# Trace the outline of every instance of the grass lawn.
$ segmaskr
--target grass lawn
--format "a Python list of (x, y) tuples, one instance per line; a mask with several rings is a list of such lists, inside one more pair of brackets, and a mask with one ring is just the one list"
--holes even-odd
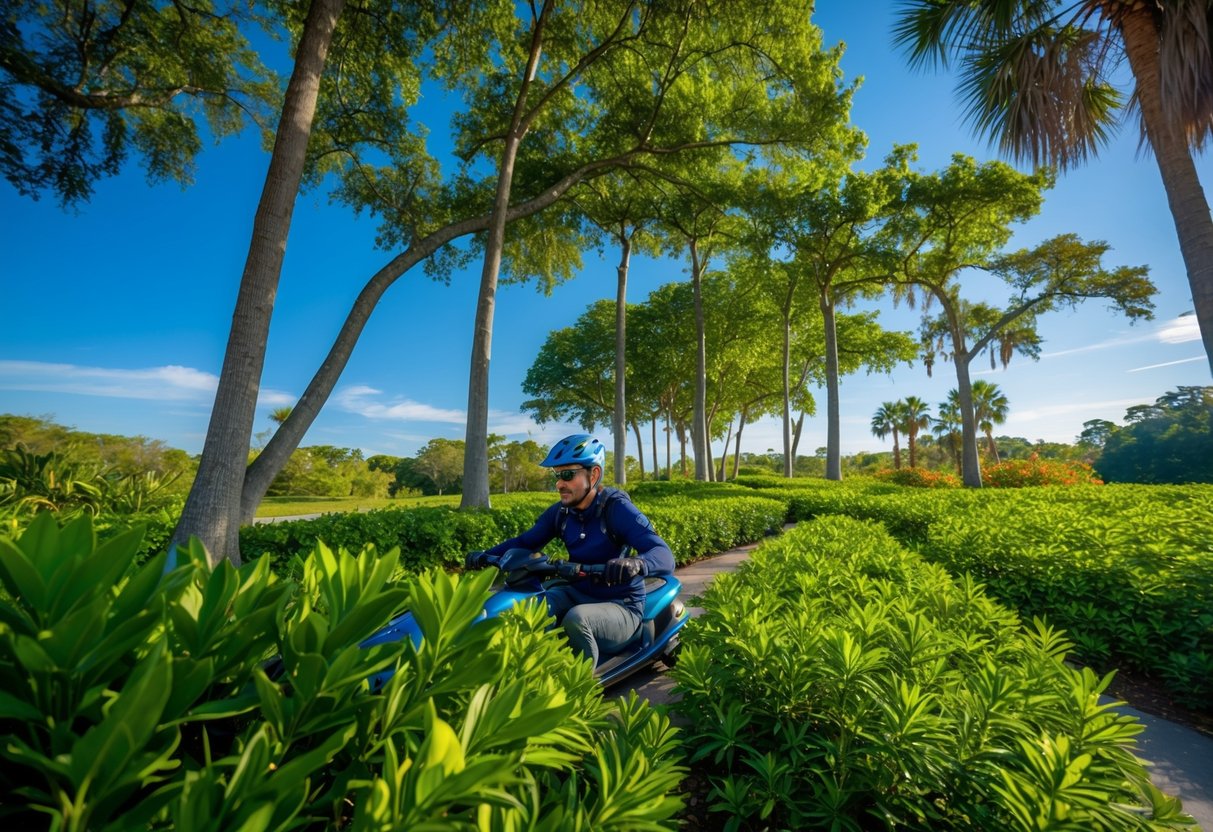
[(398, 499), (382, 497), (351, 497), (343, 498), (298, 496), (268, 497), (263, 500), (257, 510), (256, 516), (261, 518), (330, 513), (343, 513), (385, 508), (402, 508), (426, 505), (458, 505), (459, 495), (450, 495), (402, 498)]

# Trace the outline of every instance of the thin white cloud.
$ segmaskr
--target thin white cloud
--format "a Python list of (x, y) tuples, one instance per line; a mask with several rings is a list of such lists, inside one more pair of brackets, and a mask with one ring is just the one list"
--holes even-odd
[(1125, 372), (1138, 372), (1186, 363), (1202, 361), (1206, 360), (1204, 356), (1196, 356), (1189, 358), (1145, 366), (1131, 369)]
[(489, 418), (489, 432), (510, 437), (524, 437), (529, 436), (542, 444), (545, 438), (549, 438), (554, 441), (581, 429), (573, 426), (549, 423), (541, 427), (532, 419), (524, 415), (504, 412), (491, 412)]
[(466, 415), (464, 411), (440, 408), (406, 399), (387, 404), (375, 400), (383, 391), (364, 385), (356, 385), (338, 391), (333, 400), (342, 409), (373, 420), (377, 420), (466, 424)]
[[(377, 400), (383, 396), (383, 390), (364, 385), (354, 385), (338, 391), (334, 397), (334, 403), (343, 410), (372, 420), (417, 423), (431, 423), (457, 425), (462, 427), (466, 425), (466, 411), (455, 409), (437, 407), (407, 399), (400, 399), (387, 403)], [(554, 423), (541, 426), (527, 415), (505, 411), (490, 411), (488, 433), (503, 435), (512, 440), (530, 438), (542, 444), (579, 430), (576, 426)], [(425, 441), (433, 436), (410, 433), (393, 435), (402, 438)]]
[[(95, 367), (35, 361), (0, 360), (0, 389), (16, 391), (43, 392), (127, 399), (170, 401), (203, 402), (213, 397), (218, 384), (218, 376), (193, 368), (176, 365), (131, 369)], [(262, 389), (257, 403), (262, 406), (292, 405), (297, 398), (281, 391)]]
[(1156, 332), (1159, 341), (1171, 344), (1200, 340), (1199, 322), (1194, 314), (1187, 314), (1165, 322), (1159, 326)]
[(1177, 344), (1200, 339), (1200, 335), (1197, 321), (1194, 315), (1186, 314), (1160, 323), (1153, 331), (1134, 333), (1125, 332), (1115, 337), (1083, 346), (1069, 349), (1043, 352), (1040, 358), (1049, 358), (1101, 350), (1147, 342), (1156, 342), (1168, 344)]
[(1142, 403), (1142, 399), (1138, 398), (1110, 400), (1094, 402), (1074, 402), (1043, 406), (1013, 412), (1013, 419), (1015, 423), (1045, 420), (1051, 420), (1062, 417), (1085, 413), (1109, 413)]

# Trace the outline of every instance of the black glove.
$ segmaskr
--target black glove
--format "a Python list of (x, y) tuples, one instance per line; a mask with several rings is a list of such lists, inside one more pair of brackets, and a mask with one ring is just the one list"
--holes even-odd
[(483, 551), (472, 551), (467, 554), (465, 558), (465, 568), (470, 569), (479, 569), (484, 567), (487, 563), (487, 553)]
[(629, 582), (636, 577), (646, 574), (647, 569), (643, 560), (631, 557), (609, 559), (605, 565), (605, 581), (607, 585), (615, 585)]
[(559, 577), (570, 580), (578, 578), (582, 575), (580, 564), (568, 561), (556, 560), (551, 563), (555, 567), (556, 573)]

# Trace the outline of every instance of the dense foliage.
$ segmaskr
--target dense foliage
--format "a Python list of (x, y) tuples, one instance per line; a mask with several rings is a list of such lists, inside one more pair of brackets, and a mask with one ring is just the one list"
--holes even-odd
[(1108, 481), (1154, 483), (1213, 482), (1213, 387), (1181, 387), (1158, 398), (1154, 404), (1129, 408), (1125, 417), (1127, 424), (1122, 428), (1111, 426), (1095, 466), (1102, 477)]
[(392, 474), (371, 466), (360, 450), (323, 445), (298, 448), (276, 477), (267, 491), (267, 496), (387, 497), (393, 480)]
[(1063, 661), (1069, 646), (1062, 634), (1040, 620), (1024, 628), (1015, 613), (992, 601), (972, 579), (957, 580), (902, 547), (877, 525), (840, 517), (815, 520), (758, 549), (737, 573), (717, 575), (703, 599), (704, 614), (690, 624), (682, 659), (672, 673), (683, 699), (672, 707), (689, 720), (688, 741), (694, 759), (713, 773), (712, 808), (728, 819), (724, 828), (908, 829), (1178, 829), (1188, 822), (1177, 801), (1160, 794), (1131, 750), (1141, 724), (1098, 700), (1109, 679), (1069, 668)]
[[(1098, 484), (1103, 484), (1088, 464), (1080, 461), (1060, 461), (1040, 459), (1036, 454), (1031, 454), (1025, 459), (1010, 459), (982, 466), (982, 477), (983, 487), (994, 488), (1018, 488), (1032, 486)], [(874, 475), (876, 479), (903, 486), (923, 488), (958, 488), (963, 485), (958, 477), (948, 472), (921, 468), (882, 469)]]
[[(0, 537), (0, 789), (6, 797), (0, 813), (7, 828), (194, 830), (340, 828), (355, 830), (513, 828), (563, 830), (656, 829), (677, 810), (678, 744), (667, 720), (636, 699), (604, 701), (587, 661), (573, 655), (547, 627), (547, 612), (533, 605), (500, 619), (478, 622), (491, 573), (465, 579), (433, 571), (396, 583), (397, 553), (366, 547), (356, 556), (319, 546), (302, 560), (300, 582), (280, 580), (264, 558), (237, 570), (225, 561), (212, 570), (203, 551), (194, 546), (186, 562), (166, 572), (164, 554), (138, 566), (139, 532), (130, 532), (98, 547), (88, 517), (61, 528), (44, 513), (18, 538)], [(393, 612), (407, 606), (418, 617), (425, 639), (363, 649), (358, 645)], [(380, 691), (369, 691), (367, 677), (389, 666), (397, 671)]]
[(74, 431), (43, 418), (0, 414), (0, 517), (14, 533), (40, 512), (51, 512), (61, 521), (84, 514), (91, 516), (98, 531), (105, 535), (116, 534), (136, 524), (145, 524), (150, 530), (145, 539), (145, 553), (157, 552), (167, 544), (169, 530), (181, 507), (196, 465), (184, 452), (169, 448), (158, 440)]
[(912, 490), (881, 482), (782, 481), (775, 478), (747, 478), (746, 483), (787, 501), (791, 521), (836, 514), (881, 522), (898, 540), (957, 575), (969, 574), (986, 584), (988, 594), (1029, 617), (1041, 616), (1070, 634), (1076, 658), (1104, 669), (1122, 667), (1146, 674), (1165, 684), (1181, 700), (1205, 709), (1213, 697), (1213, 546), (1213, 490), (1206, 486), (1111, 485), (1095, 488), (1028, 488), (1008, 490)]
[[(549, 494), (528, 493), (497, 496), (493, 509), (470, 511), (444, 506), (373, 510), (368, 512), (325, 515), (317, 519), (290, 521), (245, 527), (241, 532), (241, 548), (247, 558), (268, 556), (283, 569), (293, 557), (314, 547), (318, 541), (349, 548), (370, 543), (382, 549), (399, 548), (402, 568), (411, 573), (438, 566), (453, 567), (461, 565), (466, 552), (487, 547), (526, 530), (553, 500)], [(705, 495), (636, 498), (669, 544), (680, 564), (758, 539), (781, 528), (787, 511), (784, 501), (756, 495), (746, 489), (727, 486)]]
[(1213, 512), (1213, 488), (1166, 489), (1126, 486), (1070, 491), (1051, 489), (1023, 491), (1011, 499), (987, 499), (941, 513), (931, 524), (920, 552), (956, 575), (966, 573), (988, 585), (989, 593), (1025, 616), (1046, 616), (1051, 624), (1065, 629), (1075, 644), (1075, 656), (1100, 668), (1127, 667), (1164, 682), (1180, 701), (1206, 709), (1213, 700)]
[[(453, 573), (463, 554), (524, 530), (552, 499), (549, 493), (499, 496), (493, 510), (469, 512), (435, 505), (347, 514), (245, 528), (248, 565), (211, 567), (197, 546), (167, 572), (163, 543), (149, 550), (137, 531), (109, 530), (99, 547), (88, 516), (59, 529), (48, 511), (37, 515), (19, 537), (0, 538), (0, 729), (9, 739), (0, 754), (0, 787), (24, 800), (4, 807), (13, 822), (59, 817), (63, 828), (142, 825), (218, 829), (253, 821), (267, 828), (336, 824), (358, 829), (476, 822), (549, 828), (656, 828), (672, 814), (678, 744), (666, 723), (635, 702), (604, 704), (587, 669), (548, 634), (542, 609), (471, 628), (487, 588), (487, 571), (465, 581)], [(630, 491), (683, 562), (761, 538), (791, 520), (802, 527), (762, 549), (737, 576), (720, 576), (704, 603), (709, 613), (689, 627), (678, 677), (693, 734), (684, 747), (699, 770), (713, 772), (713, 806), (740, 823), (863, 829), (875, 821), (910, 828), (1032, 828), (1037, 817), (1089, 828), (1169, 828), (1178, 807), (1150, 787), (1127, 745), (1140, 726), (1096, 703), (1109, 681), (1095, 672), (1129, 667), (1165, 682), (1177, 698), (1201, 708), (1213, 697), (1213, 491), (1203, 486), (922, 490), (879, 480), (792, 480), (771, 476), (730, 483), (648, 482)], [(426, 621), (424, 645), (361, 651), (358, 642), (406, 605)], [(402, 670), (387, 689), (372, 694), (362, 683), (376, 669), (398, 662)], [(1093, 669), (1072, 671), (1060, 660), (1071, 652)]]

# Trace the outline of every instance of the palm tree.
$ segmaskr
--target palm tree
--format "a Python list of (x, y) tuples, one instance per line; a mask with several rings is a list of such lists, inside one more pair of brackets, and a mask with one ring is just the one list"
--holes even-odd
[(909, 451), (909, 466), (912, 468), (916, 467), (916, 439), (919, 432), (927, 428), (930, 423), (930, 406), (923, 400), (915, 396), (909, 396), (899, 403), (902, 407), (902, 420), (900, 426), (906, 434)]
[(883, 402), (873, 416), (871, 422), (871, 432), (878, 438), (883, 440), (891, 434), (893, 439), (894, 467), (899, 470), (901, 466), (899, 435), (903, 402), (897, 402)]
[(995, 383), (979, 379), (972, 382), (971, 393), (975, 418), (980, 429), (984, 432), (987, 439), (991, 459), (996, 465), (1000, 460), (992, 433), (993, 426), (1003, 424), (1006, 420), (1008, 412), (1008, 400)]
[(268, 415), (268, 418), (276, 424), (280, 426), (289, 418), (293, 410), (293, 406), (284, 406), (273, 409)]
[(939, 403), (938, 416), (931, 419), (931, 430), (939, 443), (946, 446), (954, 461), (958, 476), (962, 476), (962, 465), (960, 447), (962, 425), (958, 391), (954, 389), (949, 393), (947, 401)]
[[(1213, 4), (1206, 0), (1057, 0), (1033, 3), (999, 0), (906, 0), (894, 29), (894, 42), (907, 50), (912, 65), (946, 64), (950, 56), (959, 60), (959, 90), (967, 101), (967, 116), (978, 132), (998, 140), (1002, 150), (1013, 158), (1054, 164), (1065, 170), (1087, 160), (1107, 139), (1121, 116), (1137, 108), (1144, 134), (1157, 160), (1180, 243), (1207, 358), (1213, 370), (1213, 219), (1196, 171), (1192, 150), (1202, 150), (1213, 129)], [(1111, 84), (1122, 58), (1127, 58), (1133, 83), (1128, 95)]]

